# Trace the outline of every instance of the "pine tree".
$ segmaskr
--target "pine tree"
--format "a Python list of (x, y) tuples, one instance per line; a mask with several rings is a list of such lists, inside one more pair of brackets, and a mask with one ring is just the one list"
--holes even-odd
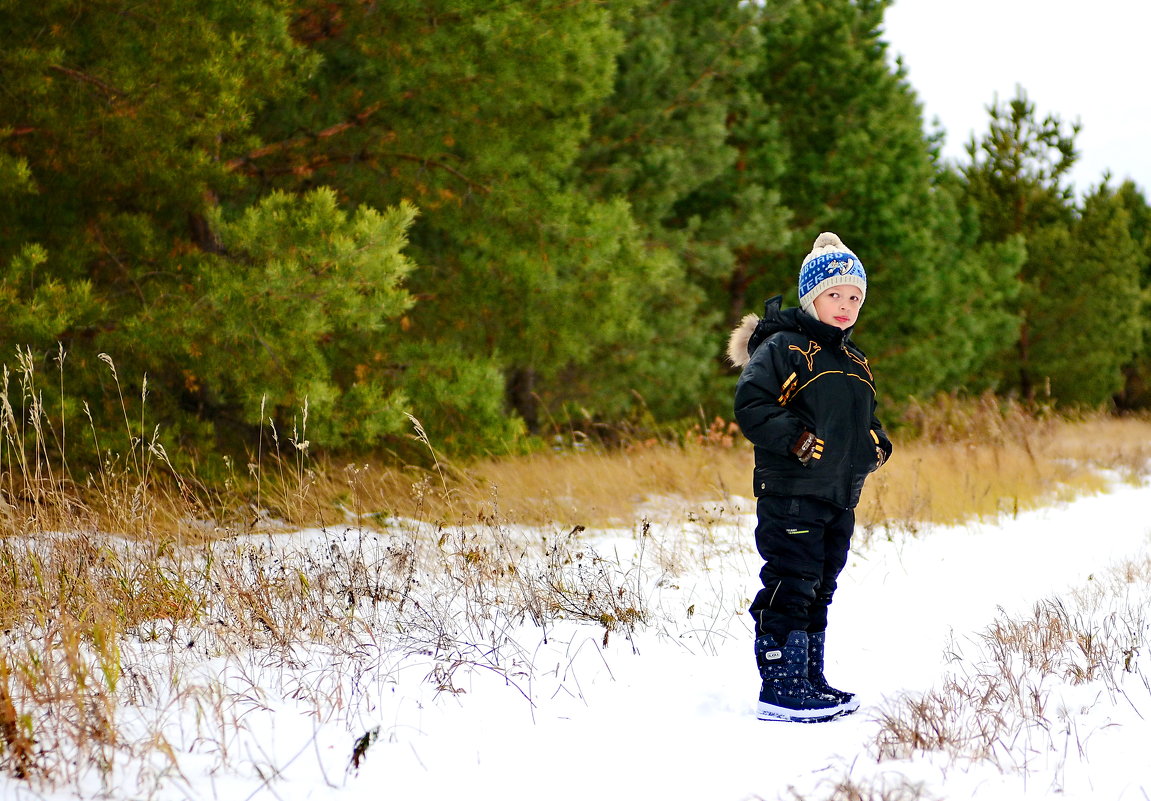
[[(351, 214), (341, 209), (334, 192), (323, 187), (298, 197), (276, 191), (229, 219), (218, 209), (212, 213), (211, 225), (226, 255), (207, 259), (195, 277), (194, 291), (179, 297), (169, 310), (182, 324), (176, 330), (186, 351), (170, 368), (183, 375), (187, 399), (195, 398), (198, 414), (216, 419), (259, 419), (258, 409), (279, 422), (310, 409), (307, 437), (327, 447), (360, 450), (405, 427), (405, 400), (384, 366), (388, 354), (376, 349), (382, 333), (398, 328), (395, 322), (413, 303), (403, 284), (413, 266), (403, 252), (416, 209), (405, 203), (382, 214), (364, 205)], [(126, 339), (146, 340), (148, 331), (127, 330)]]
[(1129, 180), (1121, 184), (1116, 194), (1128, 214), (1129, 230), (1132, 239), (1141, 252), (1140, 261), (1143, 268), (1139, 271), (1142, 309), (1140, 316), (1144, 322), (1141, 347), (1129, 364), (1124, 366), (1124, 386), (1114, 399), (1121, 410), (1151, 409), (1151, 322), (1151, 263), (1151, 207), (1138, 187)]
[[(311, 438), (316, 446), (374, 442), (404, 419), (388, 402), (395, 389), (361, 381), (359, 362), (370, 361), (369, 341), (410, 303), (399, 283), (412, 267), (401, 254), (413, 209), (403, 206), (379, 214), (366, 205), (345, 213), (332, 192), (315, 191), (296, 198), (253, 191), (233, 162), (258, 146), (250, 122), (266, 104), (300, 102), (300, 86), (319, 61), (293, 39), (280, 0), (188, 4), (167, 0), (136, 7), (111, 0), (83, 4), (47, 0), (37, 3), (4, 3), (0, 21), (6, 40), (21, 45), (0, 50), (0, 172), (9, 178), (0, 203), (0, 339), (25, 348), (39, 364), (64, 353), (67, 367), (63, 390), (46, 383), (45, 405), (62, 402), (72, 430), (87, 430), (81, 406), (89, 408), (103, 448), (126, 452), (120, 398), (147, 398), (134, 439), (148, 441), (158, 426), (169, 453), (213, 447), (216, 435), (229, 450), (254, 443), (253, 430), (271, 417), (283, 431), (308, 399), (313, 411)], [(72, 449), (83, 450), (84, 438), (72, 438)]]
[(1123, 369), (1142, 348), (1142, 336), (1145, 325), (1140, 284), (1143, 253), (1130, 234), (1128, 214), (1118, 196), (1104, 182), (1085, 198), (1081, 214), (1070, 229), (1053, 225), (1038, 229), (1029, 242), (1029, 260), (1032, 265), (1030, 291), (1030, 368), (1035, 380), (1043, 383), (1043, 393), (1064, 404), (1099, 406), (1109, 404), (1124, 384)]
[(990, 121), (988, 131), (979, 141), (973, 136), (966, 147), (969, 163), (963, 170), (968, 186), (968, 194), (977, 204), (982, 239), (997, 242), (1050, 225), (1066, 225), (1072, 217), (1073, 191), (1066, 179), (1078, 156), (1074, 143), (1080, 127), (1077, 122), (1068, 125), (1052, 113), (1039, 120), (1036, 107), (1022, 87), (1017, 87), (1015, 97), (1002, 103), (996, 97), (988, 108)]
[(1028, 400), (1036, 400), (1052, 376), (1036, 363), (1035, 342), (1051, 324), (1043, 318), (1052, 312), (1051, 301), (1043, 287), (1050, 276), (1075, 272), (1071, 250), (1067, 247), (1075, 217), (1072, 192), (1065, 179), (1076, 158), (1075, 143), (1078, 124), (1066, 125), (1055, 115), (1038, 118), (1035, 106), (1020, 87), (1013, 99), (1001, 104), (997, 100), (989, 107), (990, 123), (988, 132), (979, 141), (973, 137), (966, 148), (970, 161), (963, 169), (966, 199), (977, 209), (980, 242), (996, 244), (1019, 240), (1027, 249), (1027, 257), (1019, 275), (1018, 311), (1020, 319), (1018, 329), (999, 357), (994, 368), (999, 390), (1015, 391)]
[(860, 257), (869, 273), (869, 292), (855, 337), (882, 371), (881, 389), (890, 400), (950, 389), (985, 361), (989, 345), (1009, 323), (999, 303), (1007, 295), (1020, 257), (1015, 249), (976, 248), (971, 218), (939, 164), (936, 137), (924, 133), (921, 108), (900, 64), (889, 61), (881, 25), (889, 0), (828, 0), (816, 3), (770, 3), (765, 6), (764, 67), (757, 79), (760, 94), (786, 145), (786, 169), (770, 187), (793, 213), (791, 237), (765, 246), (756, 256), (749, 296), (763, 297), (783, 292), (794, 302), (799, 265), (820, 231), (835, 231)]
[(913, 330), (900, 340), (897, 352), (885, 352), (886, 365), (919, 377), (918, 382), (901, 382), (912, 393), (952, 392), (965, 388), (979, 391), (997, 388), (997, 382), (985, 370), (1007, 343), (1013, 342), (1020, 323), (1017, 309), (1020, 286), (1018, 278), (1027, 254), (1021, 237), (1014, 237), (1002, 243), (980, 242), (976, 209), (965, 199), (962, 178), (949, 167), (939, 171), (924, 221), (928, 228), (930, 246), (918, 264), (927, 273), (926, 280), (913, 281), (895, 290), (889, 308), (896, 308), (901, 318), (914, 318), (930, 309), (929, 324), (937, 330)]

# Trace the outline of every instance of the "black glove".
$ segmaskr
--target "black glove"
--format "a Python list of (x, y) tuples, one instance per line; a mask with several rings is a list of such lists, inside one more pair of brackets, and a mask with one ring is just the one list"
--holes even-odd
[(792, 446), (790, 451), (799, 461), (802, 465), (807, 466), (812, 459), (821, 459), (824, 446), (824, 443), (813, 434), (805, 430), (801, 434)]
[(891, 442), (885, 437), (881, 439), (875, 430), (871, 430), (871, 435), (875, 445), (876, 463), (872, 470), (877, 470), (884, 465), (890, 456), (891, 452)]

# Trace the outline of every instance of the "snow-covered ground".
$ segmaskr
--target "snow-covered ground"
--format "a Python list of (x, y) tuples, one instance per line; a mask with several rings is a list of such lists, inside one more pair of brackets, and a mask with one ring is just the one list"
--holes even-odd
[[(821, 725), (760, 722), (753, 716), (758, 686), (746, 613), (759, 566), (750, 537), (754, 521), (751, 501), (699, 509), (683, 524), (574, 534), (576, 559), (560, 570), (582, 570), (586, 586), (610, 586), (620, 601), (641, 598), (647, 618), (632, 632), (619, 625), (605, 639), (605, 627), (586, 620), (552, 620), (544, 626), (478, 609), (504, 590), (445, 583), (445, 606), (351, 621), (343, 644), (312, 644), (303, 631), (242, 650), (213, 648), (209, 629), (133, 638), (123, 644), (119, 715), (125, 746), (111, 749), (105, 769), (83, 771), (54, 789), (0, 777), (0, 798), (235, 799), (494, 799), (637, 799), (733, 801), (752, 799), (1150, 799), (1151, 661), (1148, 582), (1114, 580), (1113, 567), (1151, 557), (1151, 481), (1004, 520), (888, 536), (877, 531), (852, 553), (830, 614), (827, 673), (832, 683), (861, 695), (859, 712)], [(1013, 724), (1010, 698), (985, 680), (996, 651), (987, 627), (1034, 616), (1037, 602), (1055, 603), (1082, 630), (1140, 644), (1117, 672), (1074, 683), (1063, 674), (1027, 674), (1017, 654), (1011, 683), (1032, 709)], [(935, 752), (880, 745), (886, 721), (898, 720), (918, 698), (965, 681), (996, 689), (979, 703), (956, 701), (953, 712), (979, 730), (979, 708), (991, 708), (1004, 733)], [(370, 561), (394, 540), (350, 529), (261, 538), (256, 558), (275, 564), (299, 551), (343, 550)], [(423, 613), (429, 624), (417, 637), (405, 631), (402, 650), (388, 646)], [(1107, 587), (1106, 601), (1091, 606), (1091, 587)], [(556, 534), (517, 532), (522, 541)]]

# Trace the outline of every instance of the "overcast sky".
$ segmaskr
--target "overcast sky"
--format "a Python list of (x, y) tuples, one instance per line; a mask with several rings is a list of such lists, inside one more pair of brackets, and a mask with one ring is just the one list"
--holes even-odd
[(1083, 126), (1076, 140), (1080, 156), (1070, 179), (1079, 194), (1099, 183), (1108, 169), (1115, 185), (1126, 177), (1135, 181), (1147, 197), (1151, 189), (1151, 0), (896, 0), (885, 16), (885, 38), (892, 52), (902, 55), (909, 79), (924, 106), (924, 119), (929, 128), (936, 117), (948, 134), (943, 151), (947, 159), (967, 161), (964, 149), (973, 132), (980, 136), (989, 128), (987, 108), (998, 94), (1000, 102), (1013, 98), (1017, 86), (1022, 86), (1041, 117), (1052, 113), (1068, 123), (1078, 119)]

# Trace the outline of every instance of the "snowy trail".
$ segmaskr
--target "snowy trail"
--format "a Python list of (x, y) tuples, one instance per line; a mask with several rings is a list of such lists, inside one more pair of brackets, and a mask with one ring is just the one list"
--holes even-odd
[[(1035, 602), (1086, 582), (1090, 575), (1148, 551), (1150, 527), (1143, 511), (1151, 506), (1151, 485), (1143, 484), (998, 522), (935, 530), (915, 538), (875, 539), (866, 551), (853, 556), (841, 580), (829, 627), (828, 674), (832, 681), (861, 694), (864, 705), (858, 713), (825, 725), (809, 726), (759, 722), (752, 715), (757, 687), (749, 632), (737, 600), (754, 592), (756, 563), (725, 566), (721, 579), (726, 596), (712, 612), (715, 628), (707, 647), (645, 632), (636, 639), (641, 654), (634, 657), (621, 637), (602, 653), (595, 636), (584, 631), (564, 652), (576, 653), (558, 696), (541, 691), (533, 717), (508, 694), (476, 687), (472, 693), (423, 711), (423, 736), (392, 745), (373, 768), (419, 798), (566, 799), (742, 799), (786, 797), (789, 786), (808, 793), (844, 775), (855, 762), (874, 764), (866, 749), (878, 732), (874, 714), (886, 698), (932, 687), (945, 671), (944, 650), (952, 634), (960, 641), (990, 625), (1000, 607), (1010, 613), (1027, 614)], [(748, 516), (742, 523), (749, 533), (754, 523)], [(1019, 790), (1009, 783), (1005, 798)]]
[(1035, 602), (1088, 582), (1090, 576), (1140, 554), (1146, 554), (1151, 540), (1151, 526), (1144, 510), (1151, 504), (1151, 485), (1124, 486), (1109, 493), (1020, 515), (1016, 520), (936, 530), (923, 539), (908, 540), (901, 544), (877, 541), (870, 552), (854, 557), (847, 568), (833, 609), (835, 637), (845, 639), (833, 656), (847, 673), (850, 654), (858, 653), (881, 660), (886, 652), (900, 655), (881, 672), (863, 672), (861, 691), (871, 697), (890, 692), (891, 688), (927, 689), (943, 670), (942, 654), (950, 634), (971, 634), (991, 623), (1000, 606), (1012, 616), (1028, 613)]

